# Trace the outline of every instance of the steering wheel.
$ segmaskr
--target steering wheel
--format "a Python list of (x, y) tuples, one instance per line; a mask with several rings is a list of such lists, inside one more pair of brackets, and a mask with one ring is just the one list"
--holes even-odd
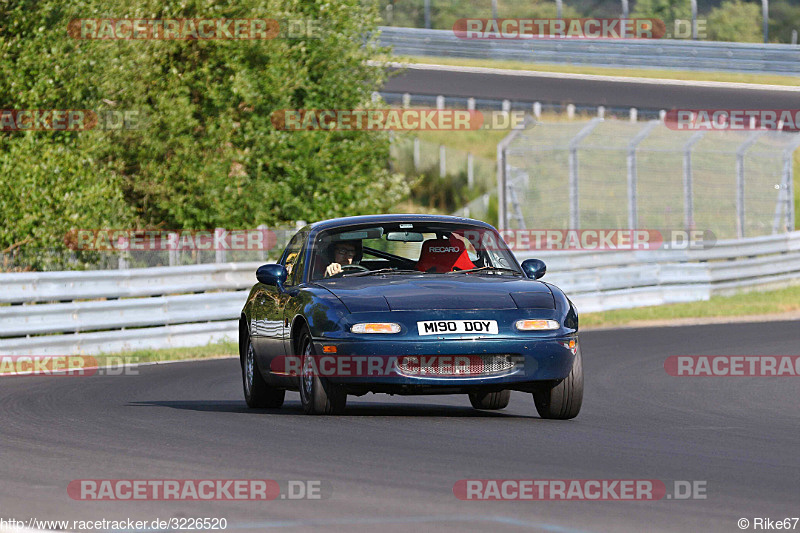
[(350, 264), (346, 265), (342, 265), (342, 273), (346, 272), (347, 270), (360, 271), (369, 271), (370, 269), (364, 266), (357, 264)]
[(341, 265), (342, 270), (338, 273), (331, 276), (327, 279), (338, 278), (342, 277), (349, 270), (352, 272), (358, 272), (369, 271), (370, 269), (364, 266), (356, 264), (350, 264), (348, 265)]

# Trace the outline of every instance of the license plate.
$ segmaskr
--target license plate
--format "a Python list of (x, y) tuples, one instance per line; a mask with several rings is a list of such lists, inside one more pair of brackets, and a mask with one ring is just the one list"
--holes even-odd
[(497, 322), (493, 320), (440, 320), (438, 321), (423, 321), (417, 322), (419, 335), (456, 334), (498, 334), (498, 329)]

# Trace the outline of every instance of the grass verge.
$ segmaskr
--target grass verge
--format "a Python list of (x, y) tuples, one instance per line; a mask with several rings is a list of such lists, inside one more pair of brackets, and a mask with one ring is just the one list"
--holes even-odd
[[(238, 355), (238, 344), (234, 342), (219, 342), (197, 347), (158, 349), (147, 349), (95, 355), (55, 356), (33, 356), (36, 360), (51, 359), (49, 363), (44, 363), (42, 368), (33, 372), (47, 374), (56, 371), (77, 370), (82, 368), (109, 367), (120, 369), (123, 365), (196, 359), (205, 359)], [(0, 376), (18, 373), (25, 376), (31, 372), (30, 361), (22, 362), (25, 358), (19, 363), (24, 366), (17, 367), (12, 358), (0, 357)]]
[(238, 344), (234, 342), (220, 342), (197, 347), (186, 347), (162, 349), (147, 349), (104, 354), (94, 356), (100, 366), (106, 361), (112, 358), (116, 358), (117, 363), (120, 356), (125, 358), (126, 363), (140, 363), (210, 358), (224, 356), (234, 356), (238, 355)]
[(580, 313), (580, 327), (605, 327), (631, 325), (648, 322), (658, 322), (697, 318), (719, 318), (782, 314), (800, 311), (800, 286), (793, 286), (784, 289), (762, 292), (752, 292), (727, 296), (716, 296), (707, 301), (685, 303), (617, 310), (594, 313)]
[(439, 64), (443, 65), (477, 67), (558, 73), (629, 77), (634, 78), (653, 78), (689, 81), (702, 81), (757, 84), (795, 86), (800, 85), (800, 78), (791, 76), (750, 74), (719, 72), (650, 69), (614, 68), (590, 66), (532, 63), (517, 61), (504, 61), (480, 59), (429, 56), (391, 56), (382, 58), (383, 60), (415, 64)]

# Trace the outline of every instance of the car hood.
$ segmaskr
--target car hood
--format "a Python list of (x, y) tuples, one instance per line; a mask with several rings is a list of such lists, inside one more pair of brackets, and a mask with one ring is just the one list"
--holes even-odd
[(543, 283), (530, 279), (517, 277), (455, 274), (451, 275), (428, 275), (422, 276), (391, 275), (380, 277), (358, 277), (327, 280), (320, 284), (341, 300), (351, 313), (362, 312), (430, 310), (439, 309), (452, 310), (540, 308), (555, 309), (555, 302), (550, 289)]

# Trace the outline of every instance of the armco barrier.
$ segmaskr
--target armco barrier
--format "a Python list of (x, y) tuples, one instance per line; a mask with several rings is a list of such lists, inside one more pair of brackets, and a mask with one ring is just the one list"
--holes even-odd
[(800, 230), (790, 233), (735, 240), (720, 241), (708, 249), (688, 250), (613, 251), (545, 251), (516, 253), (519, 260), (535, 257), (545, 261), (549, 272), (543, 279), (563, 289), (576, 304), (581, 312), (590, 312), (683, 302), (708, 300), (713, 295), (726, 295), (745, 290), (780, 287), (800, 282)]
[[(197, 346), (226, 339), (234, 342), (238, 337), (237, 317), (247, 297), (247, 289), (255, 283), (255, 271), (260, 263), (219, 264), (104, 271), (16, 273), (0, 274), (0, 319), (0, 355), (53, 355), (110, 353), (137, 349)], [(800, 230), (792, 233), (718, 242), (708, 249), (694, 250), (611, 251), (541, 251), (517, 252), (518, 260), (537, 256), (547, 263), (548, 273), (543, 280), (561, 287), (583, 312), (704, 300), (714, 295), (752, 289), (778, 287), (800, 282)]]
[(556, 39), (492, 40), (459, 39), (451, 30), (435, 30), (394, 27), (381, 27), (380, 46), (391, 46), (395, 55), (454, 57), (501, 60), (511, 60), (536, 63), (550, 63), (612, 67), (629, 67), (692, 70), (724, 71), (747, 73), (800, 75), (800, 47), (787, 44), (765, 44), (661, 39), (653, 40), (618, 39), (600, 40)]

